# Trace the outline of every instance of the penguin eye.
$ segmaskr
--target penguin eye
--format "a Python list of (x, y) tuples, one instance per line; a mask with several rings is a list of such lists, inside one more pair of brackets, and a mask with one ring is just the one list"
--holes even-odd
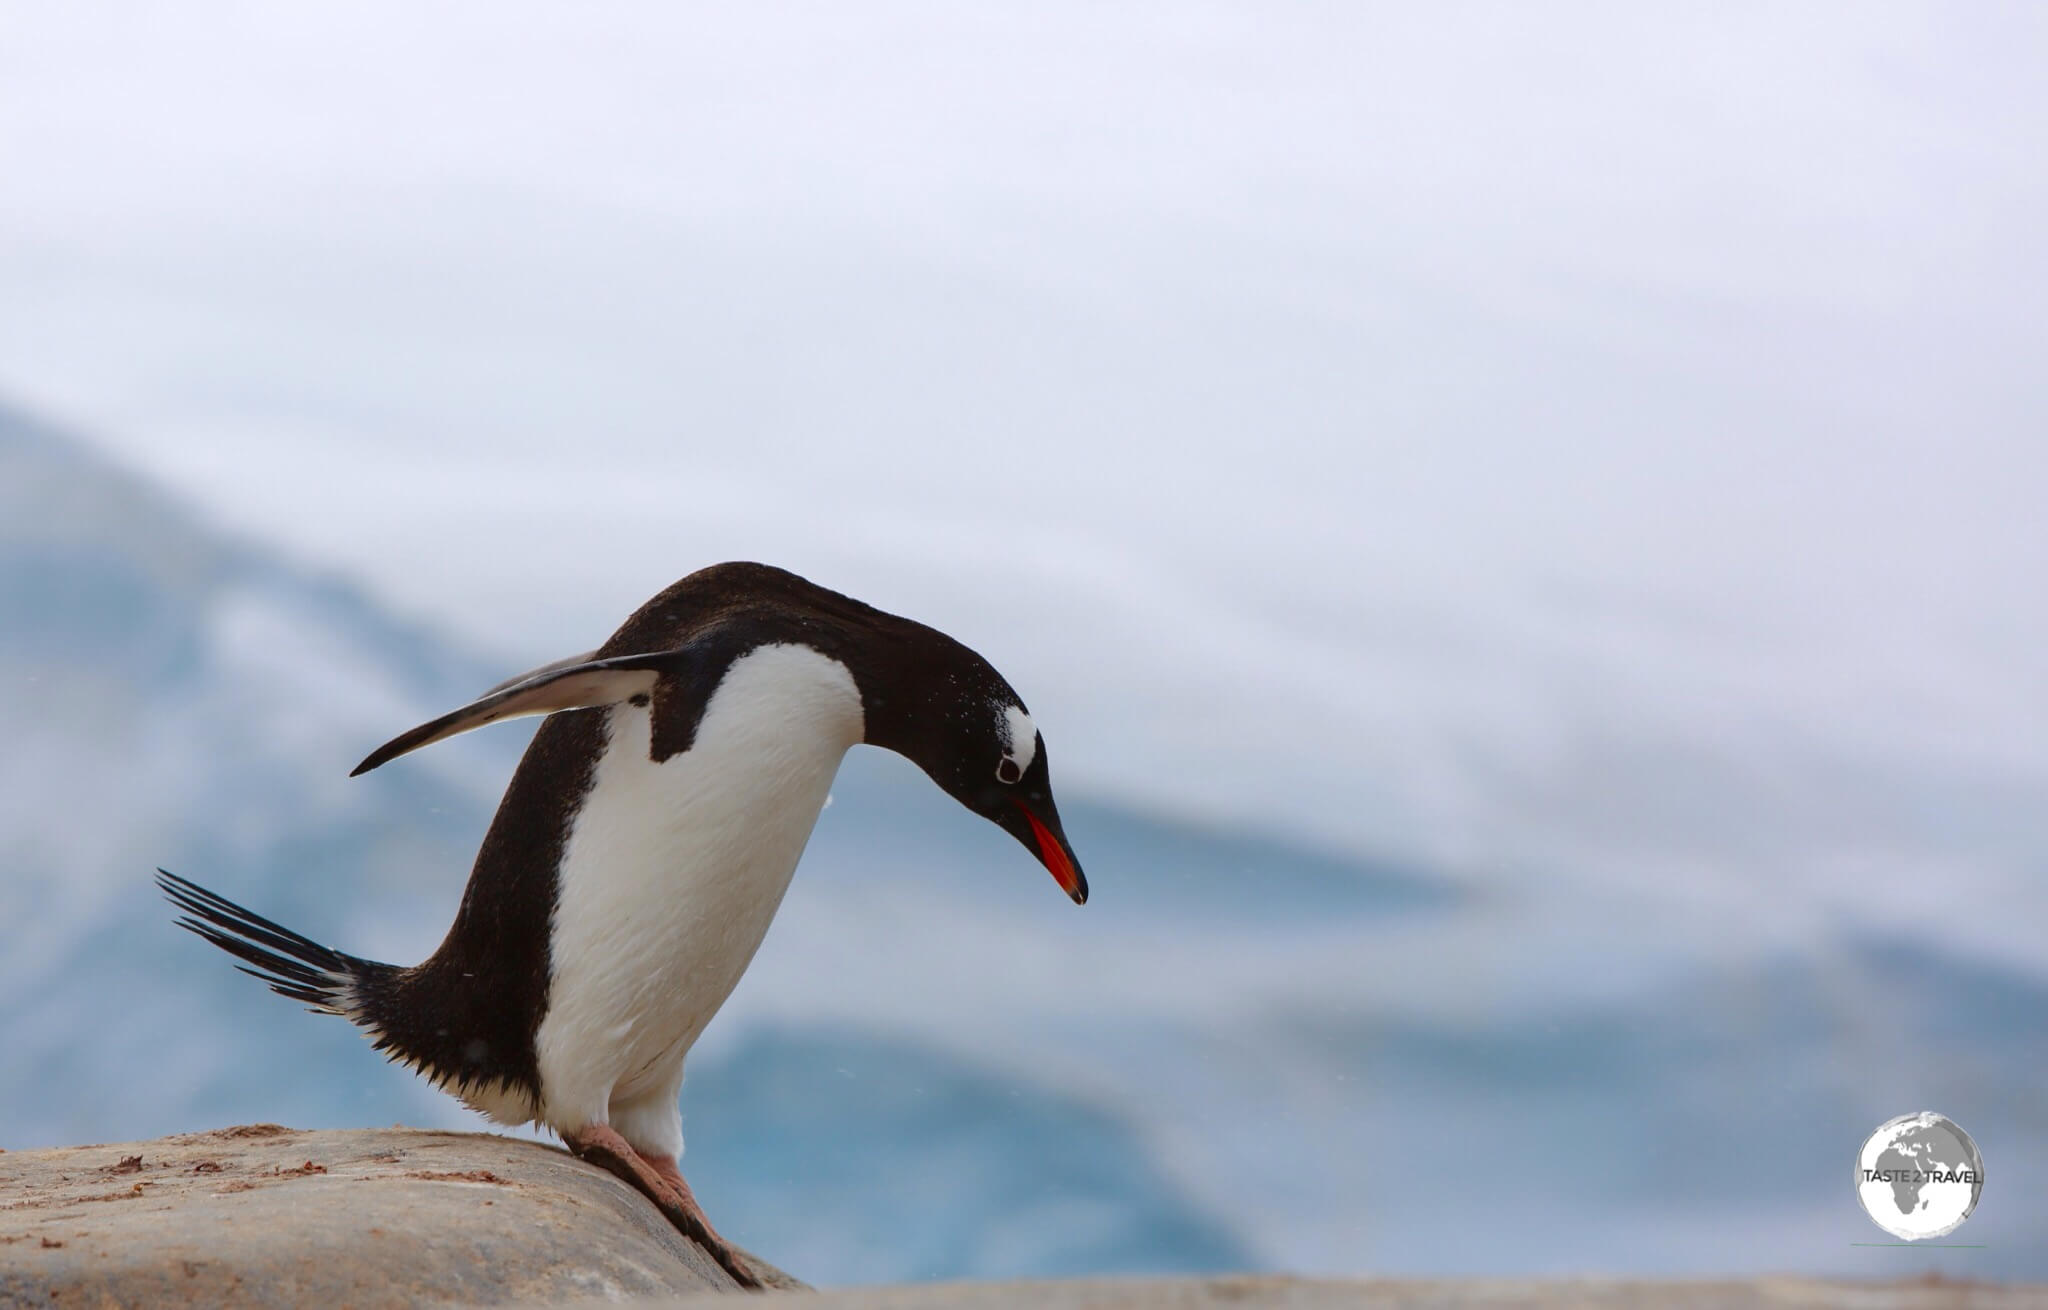
[(998, 765), (997, 776), (999, 781), (1005, 784), (1013, 784), (1019, 781), (1022, 775), (1022, 771), (1014, 759), (1006, 757)]

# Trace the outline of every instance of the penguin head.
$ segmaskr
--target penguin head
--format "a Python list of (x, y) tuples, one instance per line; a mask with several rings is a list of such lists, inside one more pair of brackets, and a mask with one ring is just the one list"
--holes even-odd
[(995, 823), (1025, 846), (1045, 867), (1076, 904), (1086, 903), (1089, 886), (1065, 836), (1052, 791), (1045, 747), (1036, 726), (1021, 700), (995, 670), (966, 648), (956, 646), (954, 667), (918, 683), (924, 691), (907, 706), (898, 702), (886, 725), (870, 722), (869, 741), (906, 756), (963, 806)]
[[(986, 749), (973, 752), (962, 762), (969, 785), (947, 790), (969, 808), (996, 823), (1036, 855), (1075, 904), (1085, 904), (1089, 887), (1064, 833), (1052, 792), (1044, 744), (1021, 702), (1001, 706), (1001, 726), (996, 735), (1001, 746), (991, 773)], [(985, 777), (977, 783), (971, 775), (976, 765), (983, 767)]]

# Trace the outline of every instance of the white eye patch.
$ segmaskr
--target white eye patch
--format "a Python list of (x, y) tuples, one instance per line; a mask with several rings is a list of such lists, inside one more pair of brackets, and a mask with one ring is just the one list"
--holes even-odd
[(997, 769), (998, 780), (1006, 784), (1016, 783), (1029, 769), (1035, 758), (1038, 736), (1035, 726), (1029, 715), (1019, 706), (1011, 705), (1004, 708), (1003, 716), (999, 724), (999, 734), (1004, 742), (1004, 755)]

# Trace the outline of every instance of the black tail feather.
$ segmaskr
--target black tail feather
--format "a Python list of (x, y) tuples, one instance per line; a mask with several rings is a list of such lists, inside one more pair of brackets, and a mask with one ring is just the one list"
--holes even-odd
[(354, 985), (369, 974), (389, 971), (390, 967), (334, 951), (180, 877), (158, 869), (157, 885), (183, 914), (176, 922), (245, 963), (235, 967), (267, 984), (275, 992), (319, 1011), (355, 1018)]
[(461, 968), (455, 978), (432, 973), (432, 962), (408, 970), (330, 949), (187, 880), (158, 869), (157, 885), (182, 914), (175, 922), (241, 961), (237, 969), (265, 983), (273, 991), (319, 1012), (343, 1016), (367, 1033), (375, 1049), (425, 1075), (433, 1082), (504, 1122), (519, 1122), (538, 1113), (538, 1079), (530, 1025), (506, 1030), (507, 1012), (494, 978), (481, 978), (475, 968)]

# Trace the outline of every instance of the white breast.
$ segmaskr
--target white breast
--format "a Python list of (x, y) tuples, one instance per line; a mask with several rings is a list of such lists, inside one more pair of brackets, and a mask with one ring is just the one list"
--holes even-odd
[(665, 1094), (672, 1108), (684, 1055), (737, 984), (769, 927), (846, 751), (864, 735), (860, 695), (846, 667), (802, 645), (762, 646), (733, 663), (706, 707), (691, 749), (657, 764), (649, 758), (651, 710), (624, 704), (609, 708), (609, 741), (565, 846), (553, 925), (550, 1005), (536, 1036), (544, 1121), (560, 1128), (605, 1121), (608, 1105)]

